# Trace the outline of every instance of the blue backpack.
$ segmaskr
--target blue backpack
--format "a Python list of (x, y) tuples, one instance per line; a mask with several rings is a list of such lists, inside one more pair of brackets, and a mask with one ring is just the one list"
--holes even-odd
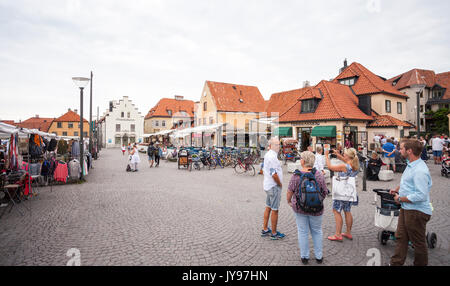
[(310, 173), (302, 173), (298, 170), (295, 170), (294, 174), (300, 176), (300, 181), (299, 190), (295, 193), (296, 199), (296, 204), (297, 208), (307, 213), (317, 213), (323, 210), (323, 203), (324, 197), (321, 192), (320, 187), (315, 177), (316, 170), (314, 167)]

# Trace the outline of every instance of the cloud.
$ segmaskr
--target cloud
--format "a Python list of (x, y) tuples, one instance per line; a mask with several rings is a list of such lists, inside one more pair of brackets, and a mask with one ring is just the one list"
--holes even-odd
[(303, 81), (308, 80), (313, 84), (336, 76), (344, 58), (362, 63), (374, 72), (388, 78), (416, 67), (430, 68), (440, 72), (449, 70), (448, 54), (449, 46), (449, 20), (445, 13), (450, 7), (448, 1), (376, 1), (369, 0), (335, 1), (282, 1), (256, 0), (244, 1), (232, 0), (226, 1), (136, 0), (132, 1), (102, 0), (85, 1), (77, 0), (12, 1), (0, 0), (0, 94), (4, 103), (0, 107), (0, 118), (22, 120), (34, 115), (59, 116), (69, 108), (79, 108), (79, 95), (71, 80), (72, 76), (88, 76), (92, 69), (94, 73), (94, 111), (98, 105), (101, 111), (106, 109), (109, 101), (128, 95), (144, 115), (161, 98), (179, 94), (198, 101), (205, 80), (210, 80), (257, 85), (267, 100), (272, 93), (301, 87)]

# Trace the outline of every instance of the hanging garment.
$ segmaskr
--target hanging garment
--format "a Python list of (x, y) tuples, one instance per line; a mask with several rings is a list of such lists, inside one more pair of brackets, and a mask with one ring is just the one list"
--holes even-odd
[(9, 166), (11, 170), (17, 170), (19, 169), (18, 158), (17, 159), (18, 153), (18, 146), (17, 148), (18, 140), (18, 136), (15, 136), (15, 134), (12, 134), (10, 139), (9, 150), (9, 162), (10, 162)]
[(84, 160), (84, 169), (83, 172), (84, 170), (83, 175), (84, 176), (88, 175), (88, 171), (86, 157)]
[(41, 170), (41, 176), (47, 177), (48, 176), (50, 172), (50, 168), (51, 164), (50, 161), (46, 160), (42, 163)]
[(57, 140), (55, 139), (51, 139), (49, 143), (49, 145), (47, 149), (50, 152), (55, 151), (57, 144)]
[(74, 141), (72, 144), (71, 149), (71, 153), (73, 155), (71, 156), (75, 158), (80, 156), (80, 146), (78, 141)]
[(75, 160), (71, 160), (68, 165), (69, 177), (71, 179), (76, 179), (76, 180), (80, 179), (81, 169), (81, 168), (80, 164), (78, 160), (74, 159)]
[(40, 175), (40, 170), (41, 164), (39, 163), (32, 163), (30, 164), (29, 165), (29, 173), (31, 176), (35, 176)]
[(62, 162), (58, 162), (57, 166), (54, 173), (54, 177), (55, 181), (57, 181), (66, 183), (67, 182), (68, 172), (67, 164)]

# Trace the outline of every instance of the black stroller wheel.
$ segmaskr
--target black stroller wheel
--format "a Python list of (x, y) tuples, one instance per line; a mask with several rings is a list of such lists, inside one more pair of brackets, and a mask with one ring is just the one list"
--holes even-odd
[(435, 233), (427, 233), (427, 237), (426, 235), (427, 240), (428, 248), (433, 249), (436, 247), (437, 239), (437, 237)]

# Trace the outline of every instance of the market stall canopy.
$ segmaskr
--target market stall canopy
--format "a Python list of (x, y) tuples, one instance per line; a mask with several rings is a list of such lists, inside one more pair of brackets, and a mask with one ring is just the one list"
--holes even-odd
[(322, 137), (336, 137), (336, 126), (317, 126), (312, 129), (311, 136)]
[(172, 135), (170, 136), (173, 138), (181, 138), (189, 135), (192, 133), (201, 133), (207, 131), (213, 130), (223, 126), (227, 124), (225, 123), (219, 123), (215, 124), (207, 125), (193, 127), (191, 128), (187, 128), (177, 131)]
[(275, 136), (279, 136), (290, 137), (292, 136), (292, 127), (279, 127), (275, 129), (274, 134)]

